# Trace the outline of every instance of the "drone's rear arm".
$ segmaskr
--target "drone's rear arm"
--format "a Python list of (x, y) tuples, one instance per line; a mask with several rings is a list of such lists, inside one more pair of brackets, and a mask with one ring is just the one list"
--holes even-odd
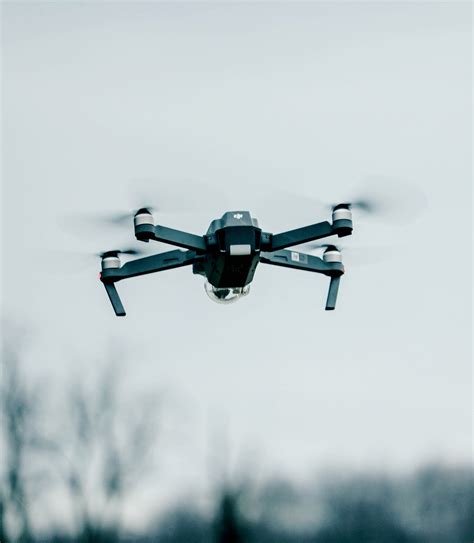
[(104, 285), (115, 312), (117, 316), (125, 316), (125, 311), (122, 304), (114, 283), (121, 280), (142, 275), (163, 271), (193, 264), (199, 257), (194, 251), (187, 251), (176, 250), (134, 260), (126, 263), (122, 266), (117, 268), (106, 268), (101, 272), (100, 279)]
[(333, 227), (328, 221), (323, 222), (276, 234), (272, 235), (270, 249), (272, 251), (278, 251), (285, 248), (313, 241), (330, 236), (335, 234)]
[(331, 310), (335, 309), (340, 278), (344, 271), (344, 267), (342, 263), (338, 262), (327, 262), (320, 258), (315, 256), (293, 251), (283, 250), (271, 253), (261, 253), (260, 257), (260, 261), (267, 264), (320, 273), (331, 277), (326, 306), (326, 310)]

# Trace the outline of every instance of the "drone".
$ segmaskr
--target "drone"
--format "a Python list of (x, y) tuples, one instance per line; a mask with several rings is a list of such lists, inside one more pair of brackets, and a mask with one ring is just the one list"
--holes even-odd
[(205, 290), (209, 297), (217, 303), (227, 304), (236, 301), (249, 293), (250, 286), (259, 263), (322, 274), (330, 278), (325, 310), (335, 310), (340, 280), (345, 271), (340, 250), (335, 244), (318, 245), (325, 249), (321, 257), (290, 249), (297, 246), (332, 236), (343, 237), (351, 235), (353, 230), (352, 211), (353, 203), (341, 203), (332, 207), (332, 222), (326, 221), (275, 234), (263, 231), (249, 211), (226, 211), (221, 218), (212, 221), (205, 235), (198, 235), (156, 224), (151, 208), (141, 207), (134, 215), (134, 231), (136, 239), (143, 242), (155, 241), (172, 245), (180, 248), (122, 263), (120, 259), (121, 254), (135, 255), (140, 253), (135, 250), (110, 250), (100, 254), (102, 270), (99, 277), (104, 286), (116, 315), (125, 317), (126, 313), (116, 288), (116, 283), (125, 279), (192, 265), (193, 274), (206, 277)]

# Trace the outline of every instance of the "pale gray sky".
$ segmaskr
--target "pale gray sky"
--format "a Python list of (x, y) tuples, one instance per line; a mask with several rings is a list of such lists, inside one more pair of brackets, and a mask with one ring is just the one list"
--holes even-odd
[[(471, 3), (387, 2), (239, 3), (3, 2), (3, 312), (9, 317), (26, 323), (33, 333), (30, 363), (32, 375), (56, 384), (73, 372), (92, 373), (111, 342), (118, 342), (131, 354), (124, 368), (133, 386), (172, 390), (183, 404), (185, 423), (163, 471), (163, 496), (156, 497), (156, 487), (142, 501), (163, 499), (188, 487), (204, 493), (209, 468), (207, 460), (212, 433), (225, 426), (234, 456), (252, 456), (260, 473), (286, 472), (298, 477), (327, 464), (404, 468), (429, 459), (464, 460), (470, 456), (471, 366)], [(327, 279), (319, 276), (260, 265), (249, 297), (232, 306), (213, 305), (203, 291), (202, 280), (187, 268), (118, 284), (129, 316), (116, 319), (97, 276), (99, 263), (76, 273), (53, 251), (106, 249), (133, 243), (133, 231), (88, 229), (79, 237), (64, 226), (64, 216), (130, 207), (129, 185), (142, 177), (165, 181), (211, 212), (162, 217), (162, 223), (202, 234), (211, 220), (230, 208), (250, 208), (264, 230), (273, 231), (329, 219), (329, 214), (312, 213), (310, 206), (292, 207), (278, 191), (290, 191), (332, 201), (366, 178), (375, 176), (413, 185), (426, 194), (429, 205), (418, 221), (398, 225), (355, 218), (354, 236), (346, 244), (393, 247), (394, 257), (372, 266), (347, 267), (336, 312), (324, 312)], [(271, 195), (267, 206), (252, 191)], [(196, 181), (217, 189), (205, 194)]]

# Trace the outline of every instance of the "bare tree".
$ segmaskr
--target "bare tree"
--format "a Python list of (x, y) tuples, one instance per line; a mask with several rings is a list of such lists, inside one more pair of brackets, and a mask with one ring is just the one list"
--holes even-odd
[(32, 541), (27, 488), (28, 484), (27, 456), (35, 445), (35, 422), (38, 412), (38, 394), (28, 387), (21, 375), (18, 351), (13, 348), (11, 344), (3, 343), (2, 348), (2, 374), (1, 397), (2, 435), (5, 451), (4, 473), (2, 479), (2, 485), (3, 489), (0, 495), (0, 525), (3, 532), (2, 541), (7, 541), (12, 538), (8, 536), (5, 524), (5, 518), (9, 516), (12, 524), (16, 525), (18, 536), (17, 541), (24, 543)]
[(153, 447), (156, 442), (158, 423), (158, 403), (156, 399), (141, 397), (140, 401), (127, 405), (124, 399), (120, 397), (118, 372), (110, 365), (92, 388), (80, 383), (73, 384), (69, 397), (68, 435), (63, 450), (65, 460), (63, 469), (64, 479), (70, 496), (79, 538), (85, 542), (115, 541), (119, 538), (123, 505), (127, 496), (138, 484), (143, 476), (151, 472)]

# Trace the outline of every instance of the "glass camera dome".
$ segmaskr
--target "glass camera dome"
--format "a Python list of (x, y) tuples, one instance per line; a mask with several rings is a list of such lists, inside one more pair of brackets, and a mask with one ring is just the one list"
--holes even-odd
[(242, 297), (248, 295), (250, 288), (250, 284), (244, 287), (226, 288), (219, 288), (215, 287), (206, 280), (205, 285), (205, 290), (210, 299), (217, 303), (223, 304), (227, 304), (232, 303), (238, 300)]

